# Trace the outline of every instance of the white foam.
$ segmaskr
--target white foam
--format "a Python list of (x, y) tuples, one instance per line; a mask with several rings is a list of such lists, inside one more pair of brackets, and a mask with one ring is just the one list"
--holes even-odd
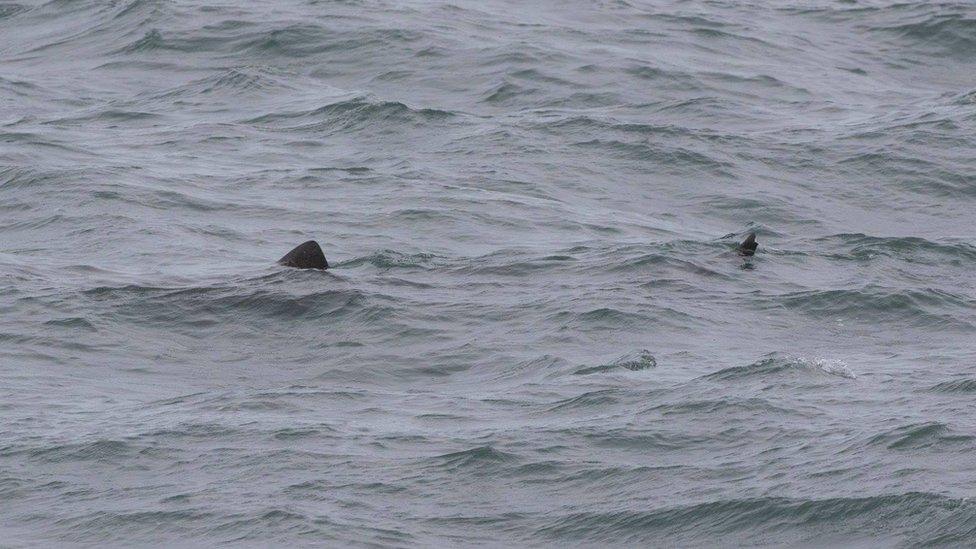
[(843, 360), (822, 358), (818, 357), (813, 359), (811, 363), (826, 373), (852, 379), (857, 379), (857, 376)]

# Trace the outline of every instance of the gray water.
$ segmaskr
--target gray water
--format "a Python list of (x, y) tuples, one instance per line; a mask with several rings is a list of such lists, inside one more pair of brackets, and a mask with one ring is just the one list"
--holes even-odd
[[(0, 546), (686, 546), (967, 546), (976, 538), (976, 11), (971, 1), (702, 0), (567, 2), (354, 0), (330, 2), (20, 0), (0, 3)], [(281, 268), (274, 261), (303, 240), (320, 241), (333, 268), (325, 272)], [(758, 233), (759, 253), (749, 260), (734, 254), (734, 245), (750, 231)]]

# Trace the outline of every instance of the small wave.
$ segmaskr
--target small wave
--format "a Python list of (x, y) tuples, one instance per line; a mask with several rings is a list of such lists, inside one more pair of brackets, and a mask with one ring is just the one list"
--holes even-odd
[(573, 146), (583, 149), (592, 150), (622, 159), (656, 163), (664, 172), (676, 175), (680, 175), (708, 173), (712, 175), (732, 177), (734, 165), (726, 161), (711, 156), (707, 153), (676, 145), (656, 144), (644, 141), (638, 142), (601, 138), (573, 142)]
[(191, 97), (199, 95), (234, 95), (259, 94), (274, 91), (289, 90), (288, 86), (264, 71), (241, 68), (234, 68), (222, 71), (218, 73), (180, 86), (152, 96), (153, 99), (171, 99)]
[[(662, 276), (662, 271), (669, 270), (703, 277), (730, 280), (734, 280), (733, 276), (707, 266), (703, 262), (679, 257), (689, 250), (681, 250), (675, 245), (664, 245), (662, 252), (645, 253), (613, 263), (610, 267), (611, 272), (645, 271), (652, 268), (656, 278)], [(732, 248), (724, 245), (720, 247), (713, 247), (713, 249), (726, 251)], [(683, 277), (683, 282), (688, 282), (688, 277)]]
[(869, 286), (859, 289), (809, 290), (765, 299), (788, 309), (823, 318), (875, 322), (903, 322), (915, 326), (950, 328), (968, 331), (973, 330), (972, 312), (976, 301), (966, 296), (932, 288), (926, 289), (898, 289)]
[(560, 412), (573, 411), (583, 409), (602, 409), (618, 402), (616, 395), (618, 390), (612, 389), (606, 389), (604, 390), (592, 391), (573, 397), (561, 400), (546, 409), (547, 412)]
[(548, 354), (517, 362), (494, 374), (492, 378), (495, 381), (509, 380), (528, 377), (532, 379), (536, 379), (540, 376), (554, 375), (554, 373), (564, 371), (568, 365), (567, 361), (560, 357)]
[(330, 131), (351, 130), (372, 125), (383, 125), (396, 124), (419, 125), (442, 121), (454, 117), (454, 112), (427, 108), (412, 108), (401, 102), (379, 101), (371, 101), (361, 96), (353, 99), (343, 100), (310, 110), (282, 113), (271, 113), (243, 121), (243, 123), (283, 131), (305, 131), (326, 130)]
[(976, 379), (969, 378), (958, 380), (939, 383), (931, 387), (930, 390), (934, 392), (952, 394), (972, 394), (976, 393)]
[(381, 270), (405, 269), (420, 268), (429, 268), (438, 257), (432, 254), (425, 253), (409, 254), (405, 254), (391, 250), (384, 250), (365, 256), (345, 261), (336, 265), (336, 267), (351, 268), (368, 265)]
[(513, 261), (511, 257), (498, 258), (494, 257), (477, 258), (473, 263), (458, 266), (453, 270), (458, 274), (478, 276), (493, 276), (519, 278), (535, 274), (557, 271), (566, 269), (568, 260), (560, 257), (547, 256), (536, 258), (531, 258), (520, 261)]
[(948, 425), (937, 422), (928, 422), (901, 426), (871, 438), (869, 444), (882, 445), (891, 450), (916, 450), (927, 448), (963, 444), (970, 446), (976, 441), (976, 436), (956, 434), (952, 434)]
[(660, 320), (636, 312), (626, 311), (610, 307), (604, 307), (582, 312), (563, 311), (552, 315), (546, 320), (550, 322), (561, 324), (565, 330), (603, 330), (626, 329), (638, 329), (655, 323)]
[(464, 470), (475, 471), (486, 469), (493, 470), (500, 465), (516, 463), (519, 458), (515, 455), (500, 451), (490, 446), (482, 446), (473, 449), (441, 455), (430, 459), (436, 469)]
[(133, 53), (153, 50), (164, 47), (164, 41), (161, 33), (156, 29), (151, 29), (145, 33), (143, 37), (122, 49), (121, 52), (128, 53)]
[(924, 261), (941, 264), (947, 261), (959, 261), (976, 262), (976, 246), (962, 241), (934, 241), (918, 237), (882, 237), (866, 235), (862, 233), (843, 233), (814, 239), (813, 243), (820, 249), (834, 250), (827, 256), (836, 259), (849, 259), (859, 261), (871, 260), (880, 257), (891, 257), (908, 260), (914, 263)]
[(68, 125), (87, 125), (93, 122), (120, 123), (138, 121), (143, 121), (157, 119), (161, 115), (150, 112), (115, 109), (100, 109), (82, 115), (60, 118), (43, 123), (47, 125), (61, 126)]
[(55, 445), (30, 451), (29, 453), (32, 458), (54, 463), (81, 461), (111, 462), (118, 458), (136, 454), (140, 449), (127, 442), (119, 440), (99, 440), (91, 442), (60, 445)]
[(976, 19), (959, 12), (944, 12), (928, 14), (911, 22), (883, 25), (874, 25), (869, 27), (871, 31), (888, 34), (903, 40), (910, 44), (929, 49), (937, 49), (947, 54), (968, 57), (976, 46)]
[(615, 370), (622, 369), (633, 371), (640, 371), (655, 368), (657, 364), (655, 357), (647, 350), (642, 350), (638, 352), (625, 354), (606, 364), (589, 367), (585, 367), (572, 372), (576, 375), (587, 375), (597, 373), (603, 373)]
[(881, 495), (857, 498), (805, 499), (768, 498), (724, 500), (668, 508), (637, 511), (625, 510), (610, 512), (575, 513), (548, 519), (549, 523), (537, 530), (537, 535), (550, 540), (571, 540), (592, 543), (659, 543), (666, 538), (670, 543), (698, 545), (721, 538), (728, 545), (752, 544), (759, 538), (775, 545), (821, 544), (826, 540), (834, 540), (829, 545), (836, 545), (846, 539), (854, 541), (869, 537), (877, 543), (883, 540), (902, 540), (918, 545), (939, 541), (946, 543), (963, 540), (976, 519), (976, 505), (972, 501), (928, 493), (911, 492), (903, 494)]
[(295, 292), (289, 291), (288, 276), (334, 277), (322, 272), (289, 271), (267, 280), (255, 282), (242, 282), (240, 286), (225, 285), (179, 288), (156, 287), (139, 285), (103, 286), (83, 290), (81, 295), (101, 308), (107, 307), (115, 314), (138, 323), (167, 326), (197, 337), (204, 337), (208, 329), (220, 330), (224, 319), (234, 319), (234, 325), (244, 321), (318, 319), (328, 318), (333, 322), (361, 322), (368, 325), (389, 317), (391, 312), (388, 306), (373, 301), (368, 293), (353, 289), (332, 289)]
[(728, 368), (703, 376), (702, 379), (722, 381), (729, 381), (744, 380), (754, 378), (765, 378), (777, 376), (783, 374), (811, 373), (822, 373), (850, 379), (856, 379), (856, 375), (844, 361), (819, 358), (810, 359), (790, 357), (790, 358), (771, 357), (748, 365)]
[(502, 106), (518, 105), (528, 97), (536, 96), (540, 94), (539, 90), (506, 81), (495, 86), (484, 93), (482, 102)]
[(53, 319), (43, 322), (45, 326), (58, 327), (83, 330), (89, 332), (96, 332), (97, 330), (94, 324), (87, 319), (82, 317), (68, 317)]
[(666, 416), (673, 415), (688, 415), (697, 419), (709, 415), (723, 415), (748, 411), (766, 414), (773, 413), (786, 417), (792, 415), (801, 415), (801, 412), (794, 408), (786, 408), (774, 405), (770, 400), (756, 397), (748, 398), (739, 398), (727, 396), (717, 398), (697, 400), (685, 400), (655, 405), (647, 410)]
[(29, 10), (28, 6), (11, 2), (0, 5), (0, 19), (9, 18)]
[(287, 58), (303, 57), (335, 51), (347, 52), (358, 50), (376, 51), (385, 47), (403, 47), (418, 42), (423, 36), (418, 32), (406, 29), (390, 28), (351, 30), (343, 32), (335, 32), (317, 25), (300, 24), (289, 26), (260, 34), (241, 43), (237, 50), (273, 57), (283, 56)]

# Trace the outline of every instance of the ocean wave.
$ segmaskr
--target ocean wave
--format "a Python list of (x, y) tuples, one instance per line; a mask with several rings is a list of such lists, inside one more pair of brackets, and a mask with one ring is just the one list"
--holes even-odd
[(536, 535), (547, 540), (570, 540), (592, 543), (632, 543), (669, 541), (673, 543), (706, 544), (722, 539), (731, 544), (753, 543), (762, 538), (769, 545), (786, 545), (854, 542), (865, 538), (892, 543), (902, 542), (915, 545), (959, 543), (972, 533), (972, 524), (976, 517), (976, 503), (931, 493), (908, 492), (852, 498), (807, 499), (767, 498), (722, 500), (661, 509), (571, 513), (549, 519), (547, 524), (536, 531)]
[(748, 365), (731, 367), (703, 376), (702, 379), (727, 382), (757, 378), (764, 379), (773, 378), (784, 374), (793, 375), (825, 374), (850, 379), (856, 379), (856, 374), (842, 361), (819, 358), (811, 359), (792, 357), (770, 357)]
[(501, 451), (491, 446), (483, 446), (461, 451), (441, 455), (425, 460), (434, 468), (440, 470), (465, 471), (472, 472), (479, 471), (484, 472), (496, 470), (500, 466), (510, 465), (519, 462), (519, 457), (513, 454)]
[(369, 255), (344, 261), (335, 265), (336, 268), (353, 268), (368, 265), (384, 271), (398, 269), (414, 269), (418, 268), (429, 269), (436, 267), (441, 258), (433, 254), (425, 253), (406, 254), (391, 250), (382, 250)]
[(632, 371), (638, 371), (652, 369), (657, 366), (657, 362), (655, 358), (647, 349), (637, 352), (625, 354), (606, 364), (581, 368), (572, 373), (576, 375), (587, 375), (597, 373), (604, 373), (620, 369)]
[(910, 45), (916, 45), (928, 49), (937, 49), (945, 54), (961, 56), (967, 56), (976, 46), (976, 19), (959, 6), (956, 11), (952, 9), (953, 5), (936, 3), (932, 10), (918, 15), (906, 22), (901, 18), (889, 22), (872, 24), (867, 27), (870, 31), (886, 34), (901, 40)]
[(933, 288), (919, 289), (899, 289), (876, 286), (868, 286), (860, 289), (808, 290), (764, 298), (769, 305), (803, 313), (819, 318), (857, 322), (877, 322), (900, 323), (920, 327), (938, 327), (966, 331), (975, 329), (973, 314), (976, 309), (976, 301), (964, 295)]
[(561, 330), (569, 330), (582, 332), (620, 330), (644, 331), (649, 326), (662, 325), (683, 326), (699, 324), (703, 319), (673, 308), (658, 308), (652, 314), (613, 307), (602, 307), (584, 311), (561, 311), (548, 315), (545, 321), (559, 326)]
[(147, 448), (122, 440), (103, 439), (90, 442), (84, 442), (64, 444), (52, 444), (41, 447), (14, 449), (8, 448), (2, 452), (6, 455), (24, 454), (29, 458), (52, 463), (75, 462), (79, 461), (108, 462), (115, 462), (128, 458), (132, 458)]
[(158, 100), (163, 99), (172, 100), (203, 95), (227, 95), (238, 96), (264, 94), (276, 91), (281, 92), (291, 90), (292, 86), (283, 82), (272, 73), (258, 69), (239, 67), (224, 70), (212, 75), (184, 84), (161, 93), (155, 93), (150, 100)]
[(811, 243), (817, 248), (826, 251), (825, 256), (837, 259), (848, 259), (858, 261), (870, 260), (879, 257), (891, 257), (905, 260), (914, 263), (921, 262), (942, 264), (946, 262), (971, 261), (976, 263), (976, 246), (964, 241), (936, 241), (914, 236), (904, 237), (888, 237), (867, 235), (862, 233), (843, 233), (813, 239)]
[(689, 416), (698, 419), (712, 415), (727, 418), (732, 414), (745, 412), (749, 413), (772, 414), (784, 417), (794, 416), (799, 417), (807, 417), (806, 412), (794, 408), (776, 405), (772, 400), (759, 397), (742, 398), (724, 394), (713, 398), (697, 398), (690, 396), (681, 396), (679, 400), (652, 405), (643, 410), (642, 413), (651, 413), (663, 416)]
[(962, 446), (971, 450), (975, 447), (976, 436), (961, 434), (954, 434), (948, 424), (937, 422), (927, 422), (900, 426), (873, 437), (869, 440), (869, 444), (876, 445), (882, 445), (891, 450), (916, 450), (937, 448), (945, 449)]
[(942, 382), (930, 387), (930, 391), (941, 393), (966, 395), (976, 393), (976, 379), (969, 378), (951, 381)]
[(592, 151), (627, 160), (636, 160), (656, 163), (667, 173), (682, 175), (690, 173), (709, 174), (715, 176), (732, 177), (734, 165), (707, 152), (673, 144), (628, 141), (616, 139), (596, 138), (575, 141), (572, 145), (582, 150)]
[(373, 101), (363, 97), (358, 97), (328, 104), (314, 109), (301, 111), (272, 113), (243, 121), (243, 123), (266, 129), (273, 129), (277, 131), (313, 131), (317, 130), (340, 131), (348, 131), (376, 124), (390, 124), (423, 125), (442, 122), (455, 116), (453, 112), (427, 108), (416, 109), (399, 102)]
[(603, 389), (605, 390), (592, 391), (562, 400), (553, 404), (546, 408), (546, 412), (550, 413), (555, 412), (569, 412), (588, 409), (605, 409), (620, 401), (616, 396), (617, 391), (613, 389)]
[(26, 11), (30, 9), (29, 6), (21, 4), (11, 2), (0, 5), (0, 19), (9, 18)]
[[(354, 289), (314, 289), (297, 292), (292, 288), (282, 287), (277, 289), (265, 283), (248, 286), (217, 285), (205, 287), (175, 288), (135, 285), (119, 286), (103, 286), (82, 290), (81, 295), (101, 308), (108, 307), (112, 314), (128, 318), (135, 322), (170, 327), (183, 331), (182, 326), (188, 329), (187, 333), (196, 333), (203, 328), (220, 329), (221, 319), (235, 318), (237, 322), (245, 320), (311, 320), (328, 318), (331, 322), (348, 321), (372, 324), (393, 314), (388, 306), (373, 302), (369, 293)], [(332, 277), (328, 274), (313, 273), (319, 279)]]

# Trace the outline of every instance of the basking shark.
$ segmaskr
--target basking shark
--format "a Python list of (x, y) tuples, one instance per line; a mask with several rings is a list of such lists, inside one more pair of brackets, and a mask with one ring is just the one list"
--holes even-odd
[[(277, 261), (279, 265), (302, 269), (317, 269), (324, 270), (330, 267), (319, 244), (312, 239), (301, 244), (293, 249)], [(758, 248), (758, 244), (755, 233), (750, 233), (744, 241), (735, 248), (739, 254), (743, 256), (753, 256)]]
[(302, 269), (328, 269), (329, 265), (319, 244), (315, 240), (310, 240), (301, 244), (289, 252), (277, 261), (280, 265)]
[(737, 250), (738, 253), (743, 256), (751, 256), (755, 254), (758, 244), (755, 233), (750, 233), (742, 243), (738, 245)]

